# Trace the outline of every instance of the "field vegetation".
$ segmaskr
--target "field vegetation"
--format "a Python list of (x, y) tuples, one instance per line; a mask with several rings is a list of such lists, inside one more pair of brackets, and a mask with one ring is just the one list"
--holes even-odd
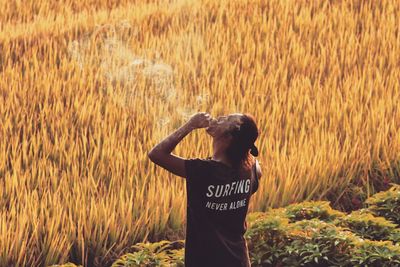
[[(215, 116), (236, 112), (246, 112), (255, 115), (260, 131), (257, 143), (263, 175), (258, 192), (253, 196), (249, 211), (264, 211), (301, 201), (328, 200), (336, 210), (349, 211), (360, 208), (368, 197), (400, 180), (400, 87), (400, 2), (387, 0), (377, 1), (347, 0), (316, 1), (272, 0), (214, 1), (210, 0), (136, 1), (36, 1), (0, 0), (0, 233), (0, 266), (45, 266), (69, 261), (86, 266), (108, 266), (126, 252), (127, 248), (141, 241), (175, 240), (184, 238), (186, 207), (185, 181), (150, 162), (146, 154), (156, 143), (187, 120), (196, 111), (206, 111)], [(203, 130), (192, 132), (172, 153), (186, 158), (210, 156), (212, 152), (211, 139)], [(130, 63), (143, 57), (140, 71)]]

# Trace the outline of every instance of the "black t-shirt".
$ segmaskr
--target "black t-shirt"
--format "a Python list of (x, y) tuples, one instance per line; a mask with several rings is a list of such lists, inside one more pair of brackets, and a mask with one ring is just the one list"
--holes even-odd
[(194, 158), (185, 160), (186, 175), (187, 203), (187, 219), (185, 249), (185, 267), (211, 267), (215, 266), (222, 267), (226, 266), (233, 267), (246, 267), (250, 266), (247, 244), (243, 235), (247, 229), (247, 225), (245, 220), (251, 195), (257, 191), (258, 187), (258, 180), (255, 175), (255, 165), (252, 169), (253, 174), (248, 177), (239, 177), (235, 170), (220, 162), (214, 161), (209, 157), (206, 159)]

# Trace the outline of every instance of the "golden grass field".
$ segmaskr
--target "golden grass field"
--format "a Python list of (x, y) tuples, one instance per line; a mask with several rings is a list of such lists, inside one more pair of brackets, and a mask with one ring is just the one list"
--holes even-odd
[[(253, 0), (235, 1), (224, 0), (128, 1), (89, 0), (43, 1), (0, 0), (0, 138), (0, 266), (44, 266), (72, 261), (89, 266), (107, 266), (132, 245), (140, 241), (184, 238), (186, 210), (185, 180), (157, 166), (148, 159), (147, 152), (197, 111), (206, 111), (215, 116), (237, 112), (252, 113), (261, 131), (257, 144), (263, 176), (258, 192), (253, 196), (249, 211), (261, 211), (299, 201), (329, 199), (333, 206), (348, 209), (390, 182), (399, 182), (400, 170), (400, 86), (400, 1), (377, 1), (348, 0), (338, 1)], [(125, 68), (135, 54), (171, 67), (174, 79), (161, 89), (142, 75), (126, 82), (131, 70)], [(186, 158), (212, 155), (211, 138), (202, 130), (197, 130), (186, 137), (172, 153)], [(109, 56), (105, 65), (102, 45), (110, 38), (123, 45)], [(135, 92), (134, 97), (126, 97), (122, 92)]]

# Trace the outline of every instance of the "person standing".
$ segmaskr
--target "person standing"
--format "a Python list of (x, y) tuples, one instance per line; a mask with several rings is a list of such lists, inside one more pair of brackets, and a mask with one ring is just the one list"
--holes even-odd
[[(254, 157), (258, 156), (258, 150), (254, 143), (259, 136), (259, 132), (253, 116), (249, 114), (236, 113), (214, 119), (207, 112), (199, 112), (194, 115), (182, 126), (151, 149), (148, 155), (151, 161), (172, 173), (186, 179), (187, 201), (187, 219), (184, 263), (188, 267), (247, 267), (251, 266), (247, 244), (243, 234), (247, 231), (246, 217), (251, 196), (257, 191), (259, 180), (262, 174), (258, 161)], [(206, 158), (183, 158), (171, 153), (178, 143), (194, 129), (206, 128), (206, 132), (213, 138), (213, 155)]]

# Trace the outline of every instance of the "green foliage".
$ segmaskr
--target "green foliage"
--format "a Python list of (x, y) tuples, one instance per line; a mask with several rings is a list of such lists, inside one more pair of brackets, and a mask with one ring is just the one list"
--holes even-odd
[[(258, 214), (252, 225), (248, 230), (245, 235), (248, 240), (249, 249), (252, 266), (283, 266), (287, 267), (304, 266), (322, 267), (329, 266), (343, 266), (347, 267), (354, 266), (399, 266), (400, 247), (393, 245), (392, 241), (373, 241), (361, 238), (346, 228), (335, 225), (333, 222), (325, 222), (317, 219), (305, 220), (290, 223), (287, 218), (277, 216), (277, 214), (267, 214)], [(374, 234), (385, 233), (388, 240), (391, 238), (398, 240), (399, 234), (398, 229), (393, 228), (393, 224), (381, 218), (375, 218), (370, 214), (360, 212), (363, 215), (353, 214), (343, 220), (347, 223), (348, 221), (360, 222), (362, 230), (364, 221), (373, 225), (370, 234)], [(380, 227), (391, 229), (391, 233), (387, 234)], [(367, 232), (368, 226), (365, 226), (365, 231)]]
[(392, 184), (393, 185), (389, 190), (377, 193), (367, 199), (365, 203), (369, 205), (368, 209), (375, 215), (384, 217), (388, 220), (400, 225), (400, 185)]
[[(397, 225), (382, 217), (377, 217), (372, 214), (370, 209), (362, 209), (347, 215), (339, 211), (333, 210), (326, 201), (311, 201), (291, 205), (285, 208), (275, 209), (265, 213), (258, 212), (249, 216), (249, 227), (245, 235), (248, 240), (250, 257), (253, 266), (347, 266), (398, 266), (397, 261), (399, 247), (390, 242), (398, 243), (400, 239), (400, 230)], [(382, 240), (387, 240), (386, 243), (375, 242), (367, 239)], [(385, 250), (381, 244), (390, 244)], [(393, 259), (392, 264), (389, 259)]]
[(265, 212), (251, 212), (253, 213), (249, 213), (246, 217), (247, 227), (250, 228), (251, 228), (254, 223), (267, 215), (266, 214)]
[(180, 240), (173, 242), (164, 240), (156, 243), (138, 243), (131, 247), (138, 251), (133, 253), (129, 253), (124, 255), (119, 259), (113, 263), (112, 267), (119, 267), (123, 266), (126, 267), (159, 266), (184, 266), (183, 260), (184, 256), (184, 252), (183, 248), (177, 249), (175, 247), (184, 247), (184, 241)]
[(387, 240), (391, 241), (397, 245), (399, 245), (400, 247), (400, 229), (396, 229), (392, 231), (389, 235), (387, 239)]
[(276, 212), (256, 215), (257, 219), (253, 220), (251, 228), (248, 229), (245, 236), (248, 240), (248, 244), (252, 263), (255, 266), (275, 266), (279, 265), (288, 266), (324, 266), (345, 264), (349, 260), (351, 248), (354, 246), (352, 242), (356, 238), (352, 233), (334, 225), (317, 219), (299, 221), (294, 223), (290, 223), (288, 218), (281, 216)]
[(353, 264), (351, 265), (356, 267), (360, 266), (377, 267), (396, 267), (400, 266), (400, 247), (393, 245), (391, 241), (376, 241), (366, 240), (364, 241), (358, 242), (356, 248), (350, 261)]
[[(248, 227), (244, 236), (247, 241), (252, 266), (274, 267), (276, 266), (295, 267), (299, 266), (316, 267), (338, 266), (343, 267), (363, 266), (374, 267), (389, 267), (400, 266), (400, 230), (396, 224), (389, 220), (398, 221), (398, 203), (400, 195), (398, 186), (394, 186), (389, 192), (381, 192), (368, 199), (369, 208), (355, 211), (347, 215), (339, 211), (332, 209), (327, 201), (312, 201), (293, 204), (284, 208), (272, 209), (267, 212), (257, 212), (248, 214), (246, 221)], [(123, 256), (113, 264), (113, 267), (126, 266), (184, 266), (184, 242), (181, 240), (174, 243), (163, 241), (151, 244), (147, 243), (140, 243), (133, 246), (137, 251)], [(385, 217), (375, 216), (376, 215), (385, 215)]]
[(245, 235), (250, 253), (251, 260), (255, 265), (276, 264), (282, 256), (284, 252), (284, 247), (287, 241), (287, 234), (289, 221), (287, 218), (273, 214), (265, 214), (259, 217), (253, 222), (251, 227), (246, 231)]
[(332, 224), (316, 219), (308, 220), (299, 221), (289, 226), (290, 243), (285, 247), (286, 253), (282, 260), (285, 266), (344, 266), (348, 261), (351, 255), (351, 249), (354, 247), (353, 242), (356, 238), (354, 234)]
[(383, 217), (376, 217), (372, 214), (358, 211), (355, 211), (350, 214), (341, 218), (337, 224), (344, 227), (348, 227), (352, 231), (361, 237), (374, 240), (387, 240), (391, 236), (392, 232), (396, 230), (397, 225), (387, 220)]
[(306, 201), (306, 202), (291, 204), (285, 208), (285, 215), (289, 218), (291, 222), (303, 220), (309, 220), (315, 218), (324, 221), (329, 222), (334, 220), (345, 215), (345, 214), (339, 211), (335, 210), (331, 208), (328, 201)]

